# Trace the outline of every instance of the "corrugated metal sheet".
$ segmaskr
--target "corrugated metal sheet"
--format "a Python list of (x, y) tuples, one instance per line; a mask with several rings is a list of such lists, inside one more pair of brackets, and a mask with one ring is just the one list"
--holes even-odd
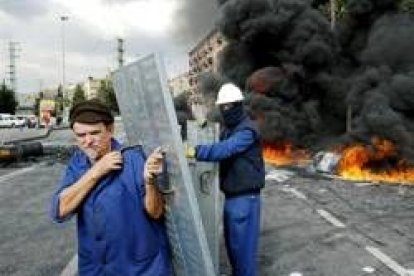
[(162, 144), (167, 150), (167, 160), (170, 183), (173, 192), (166, 196), (167, 202), (166, 220), (169, 239), (173, 253), (173, 262), (176, 275), (184, 276), (203, 275), (215, 275), (214, 267), (211, 257), (204, 229), (188, 163), (184, 155), (184, 147), (180, 136), (178, 123), (170, 93), (169, 93), (163, 64), (159, 56), (151, 54), (121, 69), (114, 74), (114, 86), (129, 144), (142, 144), (147, 153), (152, 151), (156, 147)]
[[(220, 196), (218, 178), (218, 163), (206, 162), (200, 162), (190, 161), (190, 169), (193, 177), (194, 187), (200, 209), (203, 224), (207, 238), (212, 260), (216, 271), (216, 275), (219, 275), (219, 227), (221, 222), (222, 206), (222, 201)], [(189, 145), (193, 145), (210, 143), (218, 141), (219, 133), (219, 128), (218, 124), (209, 123), (201, 129), (195, 121), (187, 121), (187, 137)]]

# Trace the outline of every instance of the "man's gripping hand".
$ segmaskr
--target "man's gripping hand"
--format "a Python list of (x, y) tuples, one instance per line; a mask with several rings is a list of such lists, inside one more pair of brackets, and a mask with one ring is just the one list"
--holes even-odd
[(117, 151), (113, 151), (106, 154), (101, 158), (93, 165), (91, 169), (93, 172), (96, 178), (98, 179), (106, 175), (110, 172), (114, 170), (118, 170), (122, 168), (123, 160), (121, 152)]
[(151, 185), (155, 183), (155, 180), (157, 176), (158, 175), (162, 172), (163, 168), (163, 160), (164, 156), (161, 147), (158, 147), (149, 155), (145, 163), (144, 170), (144, 175), (145, 183)]
[(195, 147), (194, 147), (190, 145), (186, 144), (185, 147), (185, 155), (187, 158), (191, 158), (191, 159), (195, 158), (196, 152)]

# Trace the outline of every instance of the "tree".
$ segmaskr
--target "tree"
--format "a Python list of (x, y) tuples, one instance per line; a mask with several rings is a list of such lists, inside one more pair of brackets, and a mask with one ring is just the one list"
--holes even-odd
[(40, 106), (40, 102), (44, 97), (44, 95), (42, 91), (40, 91), (38, 95), (39, 96), (35, 98), (34, 109), (34, 115), (39, 116), (40, 116), (40, 111), (39, 113)]
[(346, 13), (346, 10), (347, 0), (315, 0), (311, 2), (313, 7), (318, 9), (326, 16), (332, 21), (333, 20), (332, 16), (333, 14), (331, 10), (333, 7), (335, 10), (335, 19), (340, 19), (344, 17)]
[(56, 105), (55, 109), (56, 113), (56, 121), (57, 125), (60, 125), (63, 119), (63, 109), (64, 105), (63, 90), (62, 85), (59, 85), (58, 87), (57, 94), (55, 97), (55, 101)]
[(86, 100), (85, 93), (81, 86), (82, 85), (77, 84), (75, 90), (72, 100), (72, 106), (76, 105), (78, 103)]
[(119, 113), (119, 108), (116, 97), (112, 82), (113, 81), (107, 80), (102, 80), (100, 84), (100, 87), (98, 91), (98, 98), (111, 109), (114, 113)]
[(17, 106), (18, 104), (17, 100), (16, 100), (14, 91), (10, 89), (6, 86), (5, 82), (3, 80), (3, 84), (0, 87), (0, 113), (7, 113), (14, 114)]
[(400, 4), (401, 4), (401, 9), (404, 11), (408, 12), (412, 14), (414, 14), (414, 0), (402, 0)]

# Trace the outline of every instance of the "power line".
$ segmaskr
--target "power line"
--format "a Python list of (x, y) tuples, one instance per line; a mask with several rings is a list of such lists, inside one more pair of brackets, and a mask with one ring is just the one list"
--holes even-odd
[(118, 65), (120, 69), (123, 66), (124, 62), (124, 56), (123, 58), (124, 50), (124, 39), (120, 38), (117, 39), (118, 43), (118, 49), (117, 47), (118, 56)]
[(17, 85), (16, 66), (16, 59), (19, 57), (17, 53), (22, 49), (18, 48), (19, 44), (18, 42), (10, 41), (9, 44), (9, 63), (8, 67), (9, 71), (7, 71), (9, 84), (11, 88), (14, 92), (17, 92)]

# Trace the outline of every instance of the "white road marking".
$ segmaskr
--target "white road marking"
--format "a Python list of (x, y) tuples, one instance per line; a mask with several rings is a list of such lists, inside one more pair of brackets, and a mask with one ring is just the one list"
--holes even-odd
[(2, 176), (0, 176), (0, 183), (10, 179), (11, 178), (25, 173), (31, 171), (35, 169), (35, 166), (30, 166), (32, 167), (23, 168), (12, 172)]
[(294, 188), (287, 187), (283, 187), (282, 190), (288, 192), (292, 193), (293, 194), (297, 197), (301, 199), (306, 200), (307, 198), (303, 193), (298, 190)]
[(78, 275), (78, 257), (76, 253), (72, 258), (70, 262), (69, 262), (61, 273), (60, 276), (73, 276)]
[(367, 267), (363, 267), (362, 270), (363, 271), (370, 274), (375, 272), (375, 268), (374, 268), (370, 266), (365, 266)]
[(286, 170), (273, 170), (266, 174), (265, 179), (266, 180), (274, 180), (278, 182), (284, 182), (295, 175), (294, 173)]
[(408, 270), (403, 267), (390, 257), (388, 256), (379, 249), (375, 247), (367, 246), (366, 245), (365, 249), (384, 264), (392, 270), (397, 274), (401, 276), (409, 276), (414, 275), (411, 270)]
[(340, 228), (344, 228), (346, 227), (344, 223), (343, 223), (332, 215), (327, 211), (323, 209), (316, 209), (317, 213), (326, 220), (330, 223), (336, 227)]
[[(390, 257), (385, 254), (377, 248), (369, 246), (366, 246), (365, 249), (384, 264), (400, 276), (414, 276), (414, 269), (407, 269), (403, 267)], [(327, 211), (323, 209), (316, 209), (317, 213), (323, 218), (330, 223), (336, 227), (341, 228), (346, 228), (346, 225)], [(306, 200), (307, 198), (303, 193), (294, 188), (288, 187), (282, 187), (281, 190), (287, 192), (294, 194), (298, 198)], [(363, 271), (368, 273), (372, 273), (376, 270), (370, 267), (364, 267)]]

